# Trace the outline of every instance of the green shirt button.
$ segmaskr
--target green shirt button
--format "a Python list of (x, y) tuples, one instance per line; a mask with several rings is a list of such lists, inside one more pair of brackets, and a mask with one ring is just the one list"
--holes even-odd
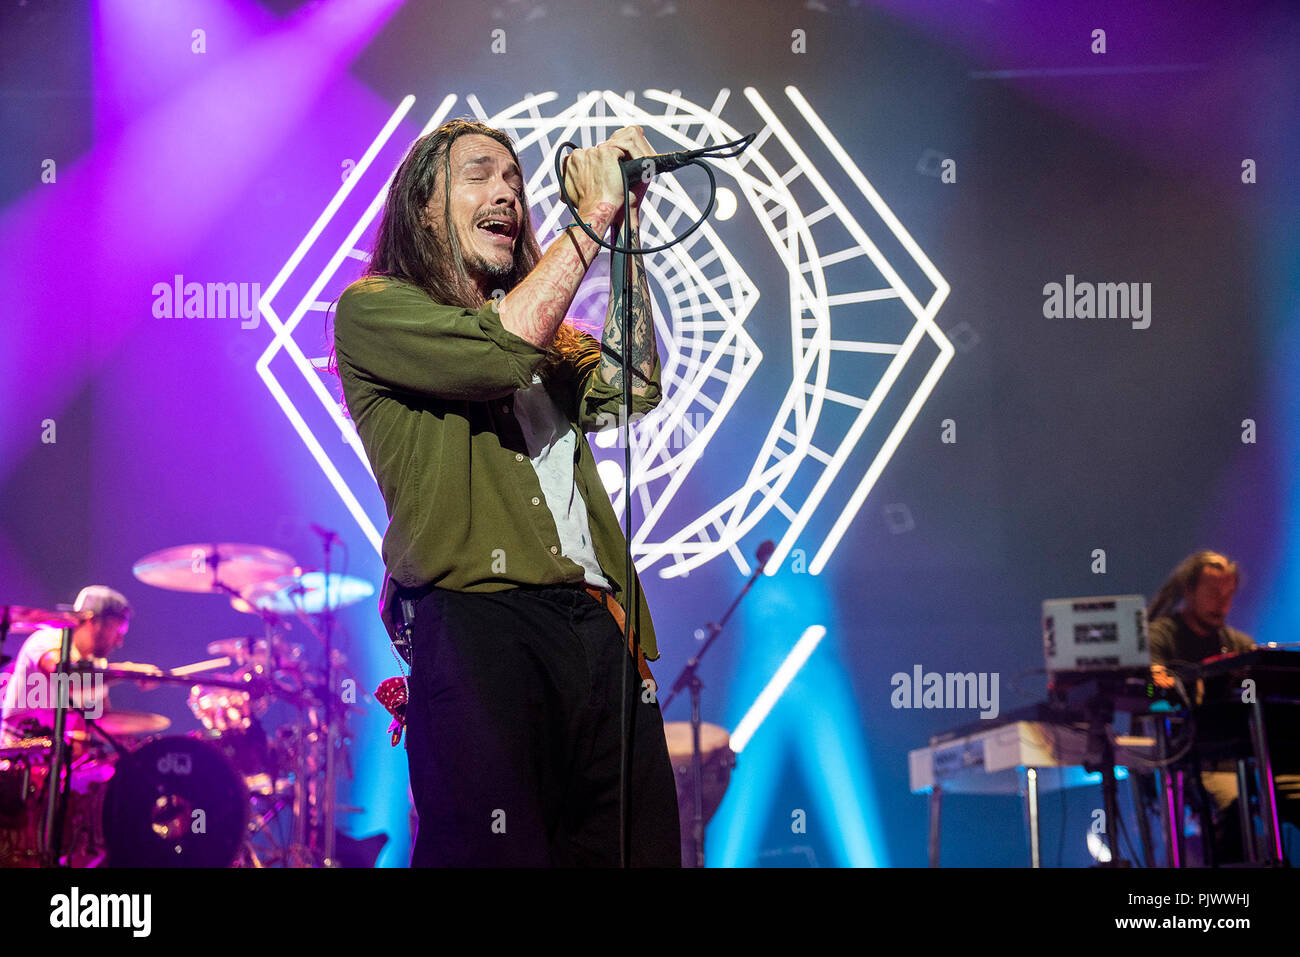
[(523, 461), (524, 457), (521, 453), (516, 453), (515, 458), (516, 461), (519, 462)]
[(557, 546), (551, 546), (550, 551), (553, 555), (558, 553), (558, 549)]
[(532, 497), (531, 501), (534, 506), (540, 505), (540, 499), (537, 497)]

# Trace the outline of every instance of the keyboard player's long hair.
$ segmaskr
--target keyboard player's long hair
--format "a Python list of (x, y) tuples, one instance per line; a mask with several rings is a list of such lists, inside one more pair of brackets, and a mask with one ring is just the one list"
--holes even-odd
[(1240, 582), (1240, 572), (1237, 562), (1225, 561), (1225, 555), (1211, 550), (1201, 550), (1190, 555), (1179, 564), (1159, 590), (1148, 607), (1147, 620), (1152, 622), (1158, 618), (1170, 616), (1181, 606), (1187, 594), (1195, 588), (1204, 567), (1213, 567), (1227, 572)]

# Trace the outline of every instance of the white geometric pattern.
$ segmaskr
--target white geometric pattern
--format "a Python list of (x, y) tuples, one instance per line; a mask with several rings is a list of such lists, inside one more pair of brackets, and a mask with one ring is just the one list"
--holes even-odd
[[(663, 360), (664, 400), (652, 416), (632, 426), (633, 486), (643, 510), (631, 544), (640, 570), (662, 563), (662, 577), (680, 575), (726, 553), (744, 573), (750, 570), (739, 543), (762, 520), (783, 519), (786, 525), (767, 570), (774, 574), (820, 507), (838, 509), (807, 570), (821, 571), (953, 355), (953, 348), (933, 321), (950, 288), (798, 91), (788, 86), (787, 97), (875, 216), (868, 231), (849, 207), (866, 210), (839, 197), (772, 108), (753, 88), (744, 93), (765, 124), (751, 147), (738, 158), (713, 161), (719, 175), (733, 178), (788, 275), (792, 368), (789, 386), (747, 470), (723, 488), (726, 471), (706, 462), (709, 484), (692, 475), (764, 357), (744, 327), (760, 296), (757, 287), (708, 221), (679, 246), (645, 257)], [(275, 336), (256, 364), (259, 374), (375, 548), (382, 536), (342, 471), (374, 482), (354, 428), (294, 337), (305, 317), (330, 308), (323, 290), (339, 291), (354, 277), (340, 271), (347, 260), (367, 258), (360, 247), (383, 203), (390, 176), (382, 180), (345, 231), (334, 220), (415, 101), (407, 96), (261, 298), (262, 313)], [(511, 135), (526, 173), (534, 223), (543, 247), (553, 240), (565, 208), (558, 202), (552, 159), (559, 144), (569, 139), (584, 147), (600, 142), (622, 125), (640, 125), (660, 151), (705, 147), (735, 139), (741, 134), (721, 117), (730, 95), (723, 89), (707, 109), (674, 93), (649, 90), (638, 106), (632, 93), (586, 92), (560, 112), (542, 113), (557, 94), (531, 94), (503, 111), (489, 115), (473, 94), (465, 100), (478, 119)], [(700, 216), (701, 210), (673, 176), (654, 179), (642, 209), (642, 244), (657, 246)], [(902, 410), (875, 446), (861, 475), (847, 474), (845, 465), (926, 337), (938, 351)], [(831, 379), (839, 363), (866, 353), (889, 358), (882, 373), (846, 384)], [(901, 277), (872, 239), (890, 235), (925, 278), (920, 292)], [(365, 471), (334, 461), (315, 434), (327, 415)], [(299, 405), (315, 405), (305, 395), (296, 401), (271, 365), (282, 354), (291, 361), (320, 407), (309, 417)], [(708, 506), (677, 527), (669, 518), (671, 506), (684, 489)], [(910, 314), (909, 328), (871, 318), (871, 304), (889, 300)], [(306, 287), (282, 322), (275, 301), (291, 278)], [(450, 113), (457, 97), (447, 96), (422, 131), (435, 129)], [(791, 188), (799, 180), (816, 199), (812, 209), (802, 210)], [(852, 410), (849, 425), (826, 412), (836, 406)], [(574, 303), (577, 310), (596, 298), (586, 286)], [(324, 261), (313, 276), (305, 261), (313, 256)], [(797, 479), (804, 501), (788, 501)]]

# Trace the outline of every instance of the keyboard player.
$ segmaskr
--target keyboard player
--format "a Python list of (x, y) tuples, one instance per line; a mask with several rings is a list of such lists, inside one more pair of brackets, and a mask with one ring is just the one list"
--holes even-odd
[(1153, 600), (1148, 610), (1148, 631), (1154, 681), (1161, 687), (1172, 688), (1174, 684), (1172, 669), (1177, 672), (1181, 666), (1197, 665), (1204, 659), (1225, 653), (1249, 651), (1256, 647), (1254, 641), (1245, 633), (1227, 626), (1226, 619), (1240, 581), (1239, 566), (1222, 555), (1211, 551), (1198, 551), (1178, 565)]
[[(1161, 688), (1174, 688), (1176, 675), (1182, 678), (1189, 694), (1193, 694), (1198, 667), (1203, 660), (1223, 653), (1251, 651), (1257, 646), (1248, 635), (1225, 624), (1241, 578), (1238, 564), (1217, 552), (1202, 550), (1187, 557), (1173, 571), (1148, 608), (1148, 632), (1154, 682)], [(1239, 815), (1236, 806), (1238, 790), (1235, 772), (1216, 769), (1201, 769), (1200, 780), (1213, 804), (1214, 859), (1217, 864), (1243, 860)]]

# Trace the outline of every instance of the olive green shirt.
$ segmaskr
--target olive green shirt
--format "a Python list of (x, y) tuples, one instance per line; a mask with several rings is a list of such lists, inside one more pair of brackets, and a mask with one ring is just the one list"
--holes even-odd
[[(559, 536), (513, 409), (515, 392), (533, 385), (533, 373), (541, 371), (548, 353), (505, 329), (492, 302), (477, 310), (438, 304), (414, 284), (373, 276), (349, 285), (337, 304), (334, 335), (338, 369), (347, 405), (383, 496), (390, 521), (381, 549), (387, 572), (380, 609), (391, 636), (395, 633), (396, 585), (415, 588), (429, 584), (456, 591), (493, 592), (523, 585), (585, 585), (584, 568), (562, 554)], [(576, 431), (574, 479), (587, 508), (595, 555), (617, 601), (625, 606), (625, 539), (599, 475), (585, 433), (618, 425), (623, 392), (604, 380), (596, 363), (583, 374), (574, 363), (563, 363), (545, 377), (546, 388)], [(638, 580), (638, 622), (642, 650), (649, 661), (659, 657), (651, 616)], [(658, 355), (644, 395), (633, 395), (633, 416), (653, 410), (662, 396)]]

